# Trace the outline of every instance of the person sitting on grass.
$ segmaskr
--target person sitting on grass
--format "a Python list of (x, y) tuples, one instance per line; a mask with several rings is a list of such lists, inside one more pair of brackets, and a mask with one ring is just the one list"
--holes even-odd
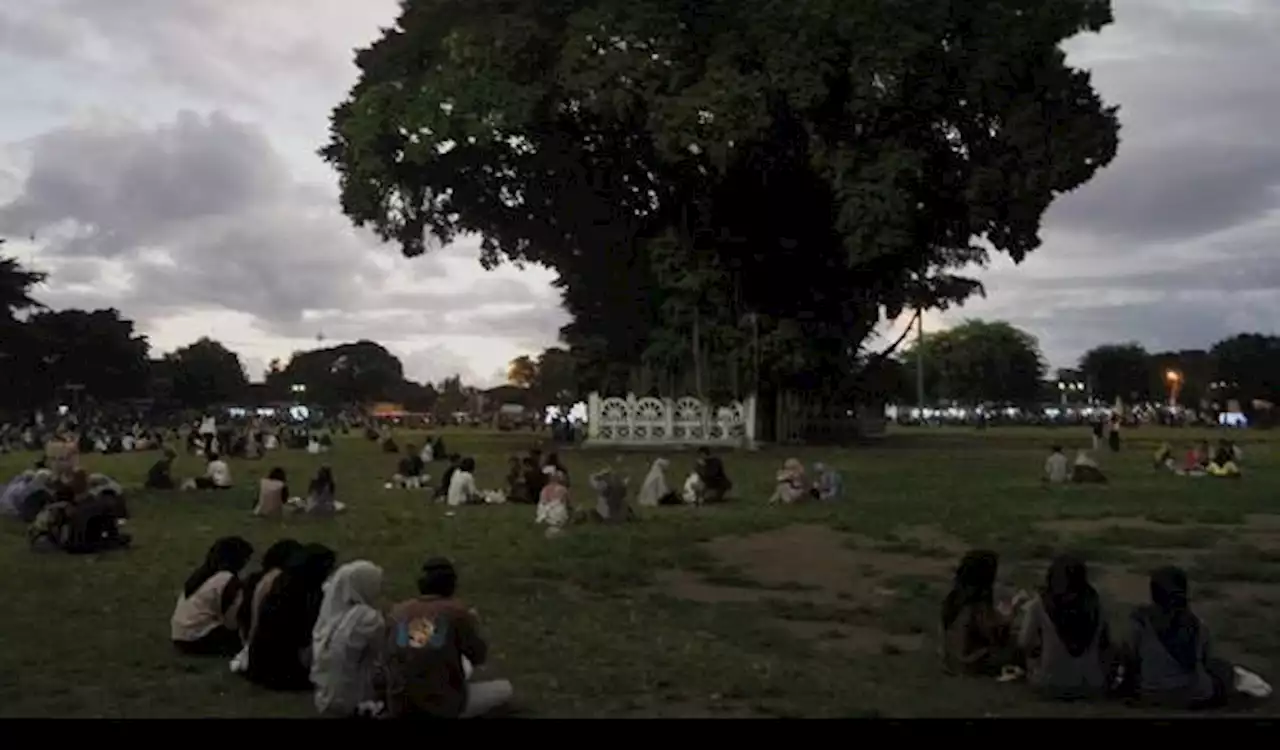
[(175, 646), (180, 652), (191, 655), (234, 656), (241, 648), (237, 614), (243, 600), (243, 589), (239, 575), (253, 556), (253, 546), (241, 537), (225, 537), (216, 541), (209, 550), (204, 561), (188, 578), (184, 585), (171, 619), (171, 637)]
[(1167, 442), (1162, 442), (1153, 455), (1153, 468), (1157, 470), (1176, 470), (1176, 463), (1172, 446)]
[(437, 501), (442, 501), (447, 499), (449, 490), (451, 486), (453, 474), (457, 471), (461, 462), (461, 456), (455, 454), (448, 457), (449, 465), (442, 474), (440, 483), (434, 492), (433, 499)]
[(1081, 450), (1077, 455), (1071, 474), (1071, 483), (1082, 484), (1106, 484), (1108, 480), (1101, 470), (1097, 462), (1085, 451)]
[(813, 487), (813, 494), (816, 500), (827, 502), (841, 500), (843, 488), (842, 478), (839, 472), (822, 463), (814, 463), (814, 470), (816, 477)]
[(336, 501), (336, 485), (331, 467), (323, 465), (309, 484), (307, 497), (302, 508), (307, 514), (327, 516), (342, 512), (346, 508), (343, 503)]
[(952, 589), (943, 601), (941, 621), (943, 665), (947, 673), (997, 676), (1004, 667), (1015, 663), (1012, 616), (1017, 607), (1024, 603), (1026, 596), (1020, 593), (1009, 605), (996, 605), (994, 592), (999, 560), (997, 553), (985, 550), (973, 550), (964, 556), (955, 573)]
[(422, 447), (418, 455), (425, 465), (433, 462), (435, 458), (434, 445), (430, 437), (426, 436)]
[(1242, 476), (1237, 459), (1237, 451), (1230, 441), (1224, 439), (1220, 441), (1211, 460), (1206, 468), (1207, 472), (1211, 477), (1222, 478), (1238, 478)]
[(1150, 578), (1150, 604), (1136, 608), (1129, 618), (1129, 636), (1122, 653), (1122, 693), (1144, 704), (1170, 708), (1189, 709), (1209, 708), (1225, 705), (1234, 696), (1241, 693), (1264, 697), (1270, 694), (1270, 687), (1261, 678), (1214, 655), (1209, 630), (1190, 608), (1188, 578), (1182, 569), (1170, 566), (1155, 571)]
[(568, 525), (572, 517), (569, 490), (564, 482), (562, 473), (552, 470), (546, 474), (547, 480), (541, 491), (535, 517), (535, 524), (546, 526), (546, 536), (550, 538), (560, 535)]
[(260, 569), (244, 581), (245, 598), (238, 611), (237, 624), (243, 645), (242, 649), (231, 664), (231, 671), (238, 673), (244, 672), (248, 663), (248, 644), (252, 642), (258, 620), (257, 614), (266, 595), (270, 593), (289, 561), (302, 550), (303, 545), (292, 539), (281, 539), (268, 548), (263, 556)]
[(393, 485), (402, 489), (421, 489), (429, 479), (425, 474), (425, 465), (420, 457), (416, 452), (413, 445), (407, 445), (403, 454), (398, 462), (396, 474), (392, 478)]
[(1204, 475), (1211, 460), (1208, 440), (1202, 440), (1195, 444), (1187, 453), (1181, 473), (1188, 476), (1200, 476)]
[(309, 544), (294, 554), (255, 612), (257, 624), (248, 647), (248, 663), (243, 675), (256, 684), (270, 690), (289, 691), (311, 690), (310, 674), (312, 634), (324, 595), (323, 585), (335, 567), (336, 554), (324, 545)]
[(591, 521), (603, 523), (621, 523), (634, 519), (634, 512), (627, 501), (628, 489), (628, 480), (614, 471), (612, 467), (605, 467), (590, 477), (590, 485), (597, 495), (597, 505), (588, 517)]
[(452, 507), (471, 504), (481, 504), (485, 502), (483, 494), (478, 490), (474, 476), (476, 465), (474, 458), (468, 457), (461, 460), (457, 468), (450, 477), (450, 481), (446, 496), (447, 504)]
[(395, 604), (388, 617), (387, 680), (385, 692), (388, 713), (394, 718), (474, 718), (491, 712), (509, 702), (514, 694), (511, 682), (504, 680), (474, 682), (470, 680), (473, 668), (483, 666), (488, 656), (488, 645), (480, 634), (478, 614), (456, 597), (458, 575), (451, 561), (438, 558), (424, 564), (418, 582), (419, 597)]
[(655, 507), (665, 505), (678, 505), (681, 501), (679, 496), (668, 485), (665, 472), (669, 465), (669, 461), (664, 458), (657, 458), (653, 463), (638, 493), (637, 502), (643, 507)]
[(257, 503), (253, 511), (253, 515), (261, 517), (279, 517), (289, 499), (289, 492), (286, 472), (278, 466), (271, 469), (267, 476), (260, 481), (259, 492)]
[(506, 478), (506, 492), (508, 502), (526, 504), (534, 502), (530, 497), (527, 484), (525, 480), (525, 473), (520, 457), (514, 455), (509, 457), (509, 463)]
[(148, 470), (143, 489), (163, 491), (172, 490), (177, 487), (172, 475), (172, 469), (173, 463), (176, 458), (176, 454), (171, 448), (165, 448), (162, 455)]
[(314, 699), (317, 711), (323, 716), (351, 718), (365, 712), (375, 715), (380, 712), (375, 678), (380, 665), (380, 656), (386, 640), (386, 621), (375, 605), (382, 588), (383, 570), (371, 562), (358, 560), (340, 566), (324, 586), (324, 597), (312, 634), (311, 681), (315, 688)]
[(562, 481), (566, 487), (571, 486), (570, 474), (567, 469), (563, 465), (557, 453), (553, 452), (549, 452), (541, 459), (541, 467), (544, 473), (548, 475), (548, 470), (553, 470), (561, 475)]
[(790, 458), (785, 461), (783, 467), (776, 475), (776, 487), (775, 491), (768, 504), (792, 504), (800, 501), (810, 496), (809, 488), (806, 481), (804, 467), (798, 459)]
[(205, 475), (194, 478), (189, 485), (192, 489), (203, 490), (229, 490), (233, 485), (231, 472), (227, 463), (216, 452), (209, 454)]
[(1026, 658), (1028, 679), (1033, 689), (1047, 697), (1061, 699), (1103, 698), (1111, 685), (1113, 661), (1112, 642), (1108, 623), (1097, 592), (1089, 583), (1086, 565), (1074, 557), (1060, 556), (1051, 563), (1041, 595), (1029, 605), (1017, 644)]
[(1069, 481), (1071, 477), (1071, 473), (1067, 458), (1061, 445), (1054, 445), (1045, 461), (1042, 479), (1044, 483), (1052, 485), (1063, 484)]
[(383, 437), (382, 438), (381, 446), (384, 453), (399, 453), (400, 449), (389, 429), (384, 429), (382, 433)]
[(712, 455), (709, 449), (704, 446), (698, 449), (698, 458), (694, 471), (698, 476), (702, 487), (700, 503), (719, 503), (725, 501), (733, 485), (724, 468), (723, 463), (719, 458)]

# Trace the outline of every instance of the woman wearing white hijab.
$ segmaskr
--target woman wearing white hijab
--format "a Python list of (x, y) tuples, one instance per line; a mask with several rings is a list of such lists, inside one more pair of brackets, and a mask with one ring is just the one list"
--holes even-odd
[(360, 560), (341, 565), (325, 585), (323, 602), (313, 631), (311, 680), (315, 687), (315, 703), (319, 712), (326, 716), (350, 717), (366, 711), (376, 712), (372, 705), (376, 700), (374, 680), (381, 645), (385, 636), (385, 620), (382, 613), (372, 605), (380, 592), (383, 576), (381, 568), (367, 561)]
[(641, 506), (650, 507), (667, 504), (675, 503), (675, 494), (666, 482), (665, 471), (669, 464), (668, 459), (658, 458), (653, 463), (642, 485), (638, 495), (637, 501)]

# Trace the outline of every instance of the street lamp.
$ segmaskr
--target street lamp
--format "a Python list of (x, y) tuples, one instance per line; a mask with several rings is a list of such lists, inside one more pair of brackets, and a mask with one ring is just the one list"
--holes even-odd
[(1166, 371), (1165, 377), (1169, 390), (1169, 405), (1172, 409), (1177, 406), (1181, 386), (1183, 379), (1181, 373), (1171, 369)]
[(307, 388), (305, 384), (296, 383), (291, 386), (291, 392), (297, 396), (299, 396), (306, 393)]

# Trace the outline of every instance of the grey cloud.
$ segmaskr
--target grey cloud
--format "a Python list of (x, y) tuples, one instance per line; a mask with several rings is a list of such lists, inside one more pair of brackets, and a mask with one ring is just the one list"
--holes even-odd
[[(539, 291), (511, 277), (484, 274), (476, 261), (474, 242), (411, 261), (348, 224), (332, 195), (294, 182), (289, 169), (258, 129), (220, 114), (203, 117), (187, 113), (174, 124), (153, 129), (63, 130), (30, 141), (32, 169), (17, 199), (0, 209), (0, 234), (37, 233), (46, 242), (43, 252), (56, 271), (44, 296), (53, 305), (117, 305), (142, 322), (198, 310), (228, 309), (253, 315), (263, 332), (273, 336), (310, 338), (322, 331), (332, 340), (387, 339), (436, 334), (470, 335), (544, 342), (557, 332), (558, 299), (552, 290)], [(104, 274), (109, 264), (126, 272), (131, 287), (126, 297), (109, 288), (86, 292), (81, 284)], [(491, 315), (485, 305), (519, 305), (519, 312)], [(426, 278), (443, 290), (424, 294), (413, 287)]]
[(1280, 142), (1275, 141), (1273, 123), (1280, 119), (1280, 81), (1273, 72), (1280, 68), (1280, 12), (1275, 4), (1241, 3), (1213, 10), (1165, 0), (1117, 0), (1117, 24), (1083, 46), (1077, 63), (1092, 67), (1095, 82), (1107, 100), (1121, 106), (1122, 141), (1117, 160), (1089, 184), (1056, 202), (1047, 219), (1047, 224), (1127, 242), (1158, 242), (1204, 235), (1254, 220), (1279, 203), (1271, 188), (1280, 185)]

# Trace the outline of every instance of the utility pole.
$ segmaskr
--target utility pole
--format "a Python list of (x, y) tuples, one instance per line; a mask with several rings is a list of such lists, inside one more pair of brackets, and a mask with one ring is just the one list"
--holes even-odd
[(917, 342), (916, 351), (917, 355), (916, 388), (917, 401), (920, 412), (920, 419), (924, 421), (925, 399), (924, 356), (924, 334), (922, 309), (918, 308), (916, 317), (917, 331)]

